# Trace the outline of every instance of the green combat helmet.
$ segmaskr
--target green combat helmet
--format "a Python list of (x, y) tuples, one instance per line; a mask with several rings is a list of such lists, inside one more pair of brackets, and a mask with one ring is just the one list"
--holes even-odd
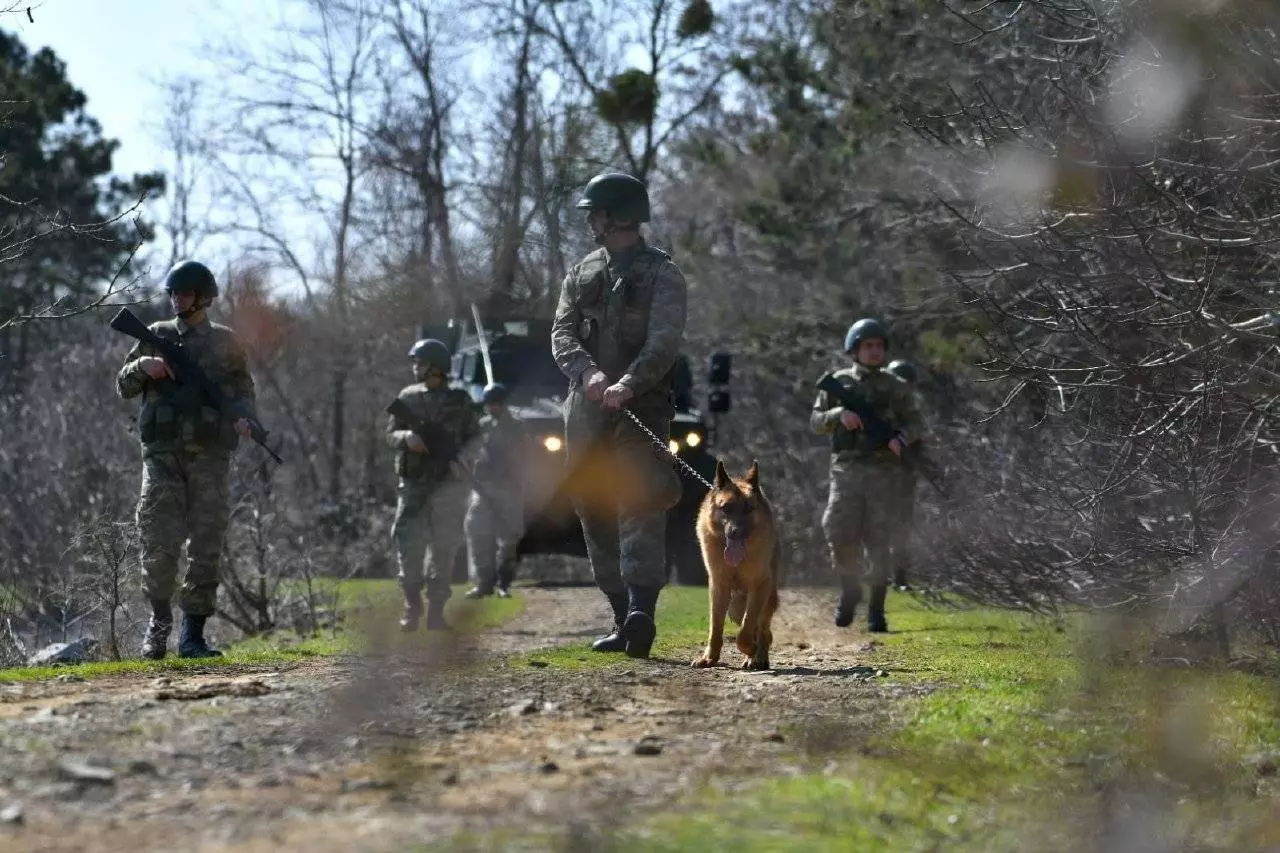
[(586, 185), (582, 198), (575, 205), (580, 209), (606, 211), (614, 220), (637, 222), (650, 222), (650, 204), (646, 186), (640, 179), (621, 172), (607, 172), (596, 175)]
[(423, 339), (414, 343), (408, 354), (410, 359), (422, 363), (428, 367), (435, 368), (446, 374), (451, 366), (452, 357), (448, 347), (440, 341), (435, 339)]
[(180, 262), (171, 268), (164, 279), (164, 289), (171, 293), (181, 293), (195, 291), (198, 295), (208, 299), (217, 298), (219, 291), (215, 277), (206, 266), (196, 261), (187, 260)]
[(879, 320), (872, 318), (863, 318), (854, 323), (849, 329), (846, 335), (844, 346), (846, 353), (853, 353), (861, 340), (880, 338), (885, 342), (885, 348), (889, 348), (889, 340), (887, 331)]
[(910, 384), (914, 385), (917, 380), (917, 373), (915, 367), (908, 361), (901, 359), (897, 359), (889, 363), (885, 369), (889, 373), (905, 381)]

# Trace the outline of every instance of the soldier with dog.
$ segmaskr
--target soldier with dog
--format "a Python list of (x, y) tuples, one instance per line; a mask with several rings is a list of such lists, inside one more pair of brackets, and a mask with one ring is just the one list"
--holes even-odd
[(594, 579), (610, 603), (615, 629), (592, 646), (602, 652), (624, 651), (631, 657), (648, 658), (656, 633), (655, 614), (660, 591), (666, 582), (666, 512), (680, 500), (680, 483), (669, 459), (663, 458), (629, 414), (658, 436), (667, 436), (674, 413), (672, 390), (674, 368), (686, 321), (687, 282), (667, 254), (645, 243), (640, 226), (651, 218), (646, 184), (631, 175), (613, 172), (591, 178), (577, 207), (587, 212), (587, 222), (598, 248), (573, 267), (564, 279), (552, 328), (552, 350), (557, 363), (569, 382), (565, 413), (567, 463), (575, 474), (575, 510), (581, 522)]

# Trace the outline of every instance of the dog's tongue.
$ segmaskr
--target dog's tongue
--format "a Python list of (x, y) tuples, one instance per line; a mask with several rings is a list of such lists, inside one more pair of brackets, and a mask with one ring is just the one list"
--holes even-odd
[(741, 563), (745, 556), (745, 543), (741, 540), (731, 539), (727, 539), (723, 554), (725, 562), (729, 565), (736, 567)]

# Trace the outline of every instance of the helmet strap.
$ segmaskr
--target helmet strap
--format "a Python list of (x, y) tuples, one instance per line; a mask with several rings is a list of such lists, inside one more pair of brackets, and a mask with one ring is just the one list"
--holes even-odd
[(202, 294), (198, 294), (190, 307), (182, 311), (177, 312), (176, 316), (184, 321), (188, 321), (192, 317), (208, 308), (212, 300), (207, 299)]

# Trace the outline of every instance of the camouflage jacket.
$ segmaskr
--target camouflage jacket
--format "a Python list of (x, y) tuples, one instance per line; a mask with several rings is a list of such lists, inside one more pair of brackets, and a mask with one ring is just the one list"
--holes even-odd
[[(117, 392), (124, 400), (142, 395), (142, 403), (137, 422), (144, 455), (177, 451), (215, 450), (229, 453), (238, 446), (239, 436), (231, 420), (209, 406), (193, 387), (181, 386), (171, 379), (152, 380), (139, 366), (140, 358), (160, 355), (150, 345), (138, 342), (129, 352), (117, 376)], [(244, 349), (233, 331), (226, 326), (206, 320), (191, 326), (179, 318), (152, 323), (149, 328), (160, 337), (179, 342), (185, 352), (221, 390), (227, 400), (240, 402), (251, 414), (255, 408), (255, 388)]]
[[(847, 388), (856, 388), (876, 412), (899, 432), (908, 444), (918, 441), (922, 438), (922, 427), (914, 393), (906, 382), (878, 368), (869, 368), (859, 365), (837, 371), (832, 375)], [(864, 430), (847, 430), (840, 421), (844, 409), (823, 390), (816, 398), (810, 420), (811, 427), (816, 433), (832, 436), (832, 453), (841, 459), (895, 462), (897, 458), (886, 446), (875, 448), (870, 446)]]
[(523, 483), (523, 459), (528, 450), (529, 435), (523, 422), (509, 412), (498, 418), (488, 415), (483, 416), (479, 423), (481, 437), (473, 457), (473, 471), (475, 479), (491, 492), (499, 489), (503, 492), (518, 493)]
[[(402, 389), (398, 396), (414, 414), (425, 422), (434, 423), (447, 430), (458, 444), (462, 454), (467, 453), (469, 445), (479, 432), (479, 423), (474, 403), (464, 390), (444, 388), (430, 389), (423, 383), (415, 383)], [(444, 479), (448, 471), (448, 460), (438, 460), (431, 458), (429, 453), (416, 453), (408, 449), (408, 440), (414, 434), (409, 425), (389, 414), (386, 429), (388, 444), (396, 450), (395, 471), (399, 477), (413, 481), (436, 481)]]
[(620, 382), (630, 387), (637, 397), (669, 398), (673, 368), (682, 342), (686, 317), (687, 285), (682, 273), (667, 254), (642, 242), (613, 256), (603, 248), (592, 252), (566, 273), (552, 328), (552, 350), (557, 363), (573, 389), (580, 386), (587, 371), (601, 369), (612, 382)]

